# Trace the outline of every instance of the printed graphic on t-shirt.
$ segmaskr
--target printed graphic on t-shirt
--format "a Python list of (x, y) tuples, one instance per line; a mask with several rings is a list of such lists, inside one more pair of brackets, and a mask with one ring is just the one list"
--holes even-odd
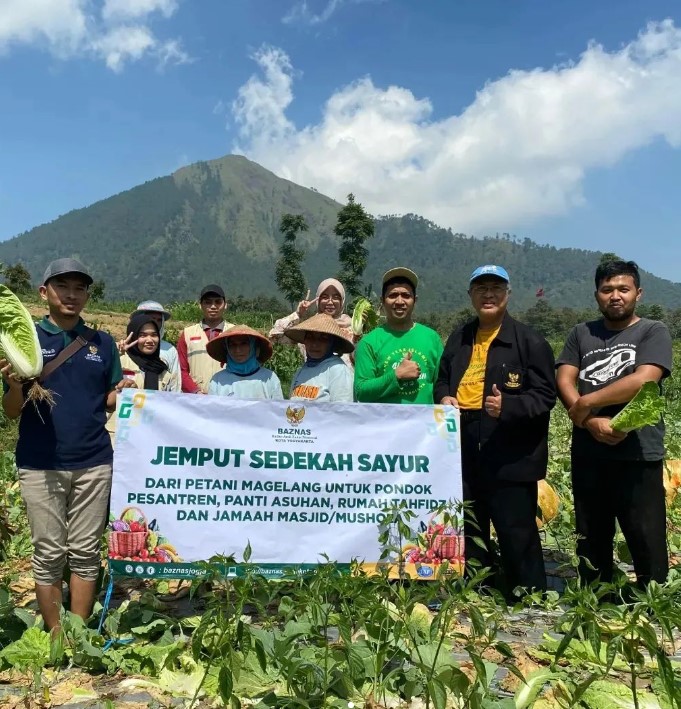
[[(623, 343), (610, 348), (605, 348), (600, 351), (593, 351), (586, 354), (581, 361), (583, 366), (579, 374), (580, 379), (587, 381), (596, 386), (604, 384), (623, 375), (626, 369), (635, 366), (636, 360), (636, 345)], [(595, 361), (591, 361), (594, 355), (600, 357)]]
[(293, 397), (303, 398), (312, 400), (316, 399), (319, 395), (320, 391), (320, 387), (311, 385), (307, 385), (303, 384), (295, 387), (292, 393)]
[(402, 348), (393, 351), (387, 356), (383, 363), (384, 372), (390, 368), (394, 370), (398, 367), (407, 354), (411, 351), (411, 359), (419, 365), (421, 372), (417, 380), (402, 380), (399, 382), (401, 391), (408, 395), (418, 391), (430, 381), (431, 377), (428, 370), (428, 360), (426, 356), (423, 352), (409, 348)]

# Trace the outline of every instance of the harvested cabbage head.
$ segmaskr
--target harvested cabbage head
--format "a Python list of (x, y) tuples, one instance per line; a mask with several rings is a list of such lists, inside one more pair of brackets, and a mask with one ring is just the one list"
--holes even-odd
[(658, 383), (649, 381), (644, 383), (639, 391), (629, 403), (615, 416), (611, 420), (610, 424), (613, 430), (627, 432), (651, 425), (655, 425), (659, 422), (664, 410), (664, 398), (660, 396)]
[(34, 323), (28, 311), (13, 292), (4, 285), (0, 285), (0, 348), (18, 376), (23, 379), (31, 379), (37, 377), (41, 373), (43, 365), (42, 352), (38, 339)]
[(352, 319), (352, 330), (354, 335), (358, 337), (368, 332), (376, 327), (379, 321), (378, 314), (372, 303), (367, 298), (359, 298), (353, 310)]
[(16, 375), (23, 380), (36, 380), (31, 386), (27, 394), (27, 400), (54, 402), (51, 392), (40, 385), (37, 379), (41, 372), (43, 367), (42, 351), (31, 315), (14, 293), (4, 285), (0, 285), (0, 355), (9, 361)]

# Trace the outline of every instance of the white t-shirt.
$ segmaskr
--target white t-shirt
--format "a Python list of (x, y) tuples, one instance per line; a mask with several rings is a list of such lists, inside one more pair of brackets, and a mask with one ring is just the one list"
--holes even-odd
[(240, 399), (275, 399), (280, 400), (284, 399), (280, 381), (275, 373), (267, 368), (262, 367), (251, 375), (245, 376), (239, 376), (225, 369), (218, 372), (211, 378), (208, 389), (208, 395), (229, 396)]
[(353, 384), (354, 376), (353, 372), (340, 357), (334, 355), (315, 366), (304, 365), (295, 374), (291, 389), (290, 400), (311, 400), (327, 402), (353, 402)]

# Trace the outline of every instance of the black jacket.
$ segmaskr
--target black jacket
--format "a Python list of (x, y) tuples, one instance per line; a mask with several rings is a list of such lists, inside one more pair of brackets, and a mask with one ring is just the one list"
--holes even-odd
[[(530, 327), (515, 320), (507, 312), (497, 336), (490, 345), (486, 365), (483, 399), (492, 393), (492, 387), (495, 382), (502, 395), (501, 417), (495, 419), (482, 410), (480, 425), (480, 460), (499, 480), (532, 481), (545, 478), (548, 459), (548, 433), (550, 412), (556, 402), (556, 390), (553, 353), (547, 341)], [(439, 374), (434, 390), (434, 400), (437, 405), (444, 396), (455, 396), (460, 382), (469, 364), (479, 322), (477, 318), (456, 329), (449, 337), (440, 362)]]

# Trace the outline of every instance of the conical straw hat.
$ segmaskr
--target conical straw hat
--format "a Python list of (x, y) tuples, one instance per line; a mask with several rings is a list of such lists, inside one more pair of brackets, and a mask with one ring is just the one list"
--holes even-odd
[(284, 334), (293, 341), (299, 343), (303, 343), (307, 332), (325, 333), (336, 337), (338, 341), (333, 350), (341, 354), (353, 352), (356, 346), (348, 339), (346, 333), (340, 328), (332, 317), (327, 314), (319, 313), (298, 324), (287, 329)]
[(227, 329), (221, 334), (206, 344), (206, 349), (208, 354), (214, 359), (221, 362), (225, 362), (227, 357), (226, 348), (226, 340), (231, 337), (238, 336), (249, 336), (255, 338), (259, 346), (259, 353), (257, 358), (259, 362), (263, 363), (272, 357), (273, 349), (272, 345), (268, 338), (260, 332), (246, 325), (239, 324)]

